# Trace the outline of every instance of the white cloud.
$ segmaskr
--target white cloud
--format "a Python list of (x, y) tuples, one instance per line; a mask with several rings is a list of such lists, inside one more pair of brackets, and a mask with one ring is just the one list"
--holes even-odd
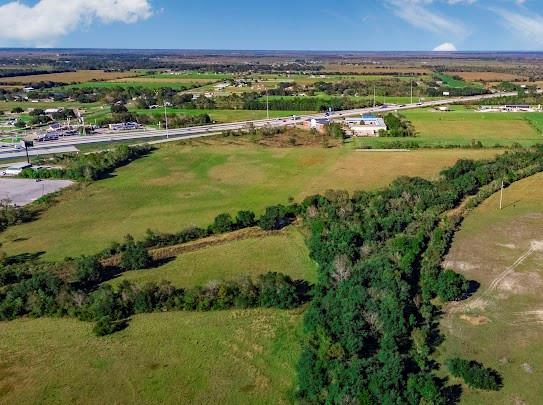
[(456, 46), (453, 43), (447, 42), (444, 43), (434, 48), (433, 51), (438, 52), (456, 52), (457, 50)]
[(465, 38), (469, 33), (469, 29), (462, 23), (446, 16), (430, 10), (427, 5), (432, 4), (434, 0), (386, 0), (389, 5), (395, 14), (412, 26), (431, 32), (438, 34), (445, 34), (459, 38)]
[(5, 42), (14, 41), (29, 44), (50, 44), (71, 32), (81, 25), (87, 25), (97, 20), (106, 23), (120, 22), (125, 23), (132, 23), (149, 18), (152, 14), (152, 9), (148, 0), (39, 0), (34, 6), (28, 6), (18, 1), (12, 1), (0, 7), (0, 41)]
[(516, 13), (509, 10), (499, 9), (491, 9), (501, 17), (505, 26), (518, 35), (523, 36), (531, 42), (539, 46), (543, 44), (543, 16), (533, 13), (529, 15)]

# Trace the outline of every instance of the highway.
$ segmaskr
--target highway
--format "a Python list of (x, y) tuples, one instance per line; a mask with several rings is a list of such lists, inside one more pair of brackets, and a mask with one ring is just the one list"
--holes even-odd
[[(35, 142), (33, 149), (49, 149), (60, 148), (68, 146), (136, 140), (142, 141), (160, 138), (178, 139), (203, 137), (212, 135), (229, 130), (239, 130), (246, 129), (251, 126), (255, 128), (285, 126), (299, 124), (308, 119), (315, 118), (323, 118), (328, 117), (325, 113), (312, 114), (293, 117), (266, 119), (220, 124), (215, 124), (203, 126), (164, 130), (146, 129), (131, 131), (113, 132), (84, 136), (76, 136), (66, 137), (55, 141)], [(403, 105), (380, 106), (332, 112), (328, 115), (329, 119), (338, 119), (356, 115), (387, 112), (420, 108), (440, 106), (471, 101), (479, 101), (499, 97), (517, 96), (517, 92), (510, 92), (464, 97), (454, 97), (450, 98)], [(0, 159), (13, 158), (14, 149), (7, 149), (0, 150)]]

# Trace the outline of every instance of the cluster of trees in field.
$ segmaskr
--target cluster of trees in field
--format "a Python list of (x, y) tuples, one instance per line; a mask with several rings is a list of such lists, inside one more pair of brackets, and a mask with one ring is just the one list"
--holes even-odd
[(451, 97), (471, 96), (485, 94), (489, 94), (489, 90), (485, 89), (481, 87), (473, 86), (459, 87), (439, 86), (441, 87), (429, 87), (427, 91), (429, 97), (443, 97), (444, 92), (448, 92)]
[[(97, 335), (101, 336), (112, 333), (125, 326), (129, 317), (138, 313), (160, 312), (173, 310), (198, 311), (218, 310), (231, 308), (270, 307), (286, 309), (301, 305), (308, 299), (309, 285), (302, 281), (295, 281), (285, 275), (277, 273), (266, 273), (253, 280), (248, 277), (233, 281), (219, 281), (188, 289), (177, 288), (167, 282), (139, 285), (124, 281), (116, 288), (106, 285), (100, 285), (107, 271), (96, 257), (81, 257), (58, 266), (27, 262), (8, 265), (0, 263), (0, 321), (10, 320), (25, 316), (37, 317), (52, 316), (60, 317), (64, 316), (75, 317), (81, 320), (96, 322), (94, 330)], [(59, 275), (61, 265), (64, 272), (68, 269), (72, 275), (68, 280)]]
[(125, 145), (120, 145), (112, 150), (87, 154), (65, 155), (55, 158), (54, 163), (63, 167), (59, 168), (41, 168), (37, 169), (29, 168), (22, 171), (19, 177), (28, 178), (64, 178), (83, 181), (89, 181), (102, 179), (114, 170), (150, 153), (154, 149), (148, 145), (129, 146)]
[(445, 364), (453, 376), (461, 378), (470, 386), (478, 389), (498, 391), (502, 386), (502, 379), (498, 372), (492, 369), (484, 367), (481, 363), (458, 358), (447, 359)]
[(352, 196), (338, 191), (308, 198), (301, 205), (311, 233), (308, 241), (311, 257), (319, 264), (318, 282), (314, 289), (313, 298), (304, 318), (305, 339), (298, 365), (299, 397), (305, 403), (377, 403), (388, 404), (424, 402), (438, 404), (446, 403), (448, 392), (442, 381), (434, 374), (435, 364), (430, 357), (439, 334), (436, 328), (439, 311), (435, 299), (443, 301), (462, 299), (469, 293), (469, 283), (464, 277), (442, 267), (442, 262), (460, 218), (448, 218), (444, 213), (458, 205), (463, 199), (488, 187), (493, 188), (505, 178), (517, 180), (535, 171), (543, 170), (543, 147), (503, 155), (489, 161), (460, 161), (450, 169), (443, 172), (440, 180), (432, 182), (418, 178), (399, 178), (383, 191), (357, 193)]
[(0, 202), (0, 232), (6, 229), (8, 226), (20, 224), (32, 220), (34, 216), (32, 212), (23, 207), (19, 207), (13, 204), (11, 200), (7, 199), (2, 199)]
[[(149, 231), (143, 240), (137, 241), (128, 234), (122, 244), (116, 243), (94, 256), (84, 256), (74, 259), (67, 258), (63, 263), (54, 264), (38, 262), (32, 259), (12, 262), (10, 258), (0, 257), (0, 320), (8, 320), (27, 315), (36, 317), (45, 316), (72, 316), (83, 320), (96, 322), (95, 331), (98, 335), (113, 333), (126, 323), (126, 319), (135, 313), (171, 310), (214, 310), (230, 308), (268, 307), (293, 308), (309, 300), (309, 284), (278, 273), (266, 273), (253, 280), (247, 278), (226, 282), (212, 282), (205, 286), (188, 289), (176, 288), (165, 282), (140, 286), (125, 282), (116, 289), (100, 284), (125, 271), (149, 269), (157, 265), (148, 249), (175, 245), (214, 235), (259, 225), (262, 230), (278, 230), (293, 222), (300, 207), (294, 203), (289, 206), (278, 205), (267, 207), (259, 218), (251, 211), (239, 211), (234, 218), (228, 213), (219, 214), (207, 228), (190, 227), (173, 235)], [(112, 265), (106, 260), (119, 255), (118, 264)]]
[(142, 241), (135, 241), (131, 235), (127, 235), (123, 243), (113, 243), (97, 255), (101, 260), (121, 255), (121, 267), (126, 270), (133, 270), (151, 267), (153, 263), (148, 253), (148, 249), (165, 247), (177, 245), (216, 235), (257, 226), (261, 229), (267, 231), (279, 230), (291, 224), (296, 218), (300, 208), (296, 203), (287, 206), (279, 205), (268, 206), (258, 218), (254, 212), (249, 210), (239, 211), (234, 218), (228, 213), (219, 214), (210, 225), (204, 228), (193, 226), (184, 229), (176, 233), (160, 233), (148, 229)]
[[(373, 80), (347, 80), (330, 82), (320, 81), (311, 86), (310, 89), (313, 93), (324, 93), (330, 95), (353, 96), (372, 96), (375, 90), (376, 94), (383, 96), (406, 96), (410, 95), (411, 89), (411, 85), (410, 81), (393, 78)], [(419, 86), (417, 82), (413, 82), (413, 89), (414, 95), (421, 96), (426, 95), (425, 89)]]
[(387, 126), (388, 130), (380, 132), (379, 135), (381, 137), (412, 137), (416, 136), (416, 131), (414, 127), (410, 121), (404, 116), (400, 114), (396, 113), (390, 113), (384, 116), (384, 121)]

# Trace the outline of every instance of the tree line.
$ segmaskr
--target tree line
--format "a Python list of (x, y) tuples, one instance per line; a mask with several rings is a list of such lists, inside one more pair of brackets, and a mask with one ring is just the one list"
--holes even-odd
[(313, 298), (304, 317), (305, 337), (297, 368), (299, 400), (309, 403), (348, 403), (417, 404), (421, 402), (443, 404), (450, 400), (451, 390), (435, 373), (436, 365), (430, 356), (439, 340), (437, 321), (439, 314), (438, 302), (464, 299), (470, 292), (470, 282), (462, 276), (442, 267), (442, 263), (460, 219), (443, 215), (468, 196), (487, 192), (503, 179), (516, 180), (543, 169), (543, 147), (503, 155), (488, 161), (460, 161), (450, 169), (443, 171), (440, 180), (432, 182), (418, 178), (399, 178), (386, 189), (378, 192), (358, 192), (351, 196), (345, 192), (337, 191), (311, 197), (301, 204), (304, 217), (311, 232), (308, 241), (311, 256), (318, 264), (318, 281), (313, 291)]

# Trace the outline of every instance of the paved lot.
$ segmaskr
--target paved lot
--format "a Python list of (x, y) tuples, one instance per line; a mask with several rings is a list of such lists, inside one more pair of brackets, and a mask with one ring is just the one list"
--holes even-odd
[(68, 180), (45, 180), (38, 182), (34, 180), (20, 179), (10, 179), (0, 178), (0, 199), (10, 199), (15, 205), (22, 206), (28, 204), (41, 197), (44, 195), (63, 189), (73, 184), (73, 182)]

